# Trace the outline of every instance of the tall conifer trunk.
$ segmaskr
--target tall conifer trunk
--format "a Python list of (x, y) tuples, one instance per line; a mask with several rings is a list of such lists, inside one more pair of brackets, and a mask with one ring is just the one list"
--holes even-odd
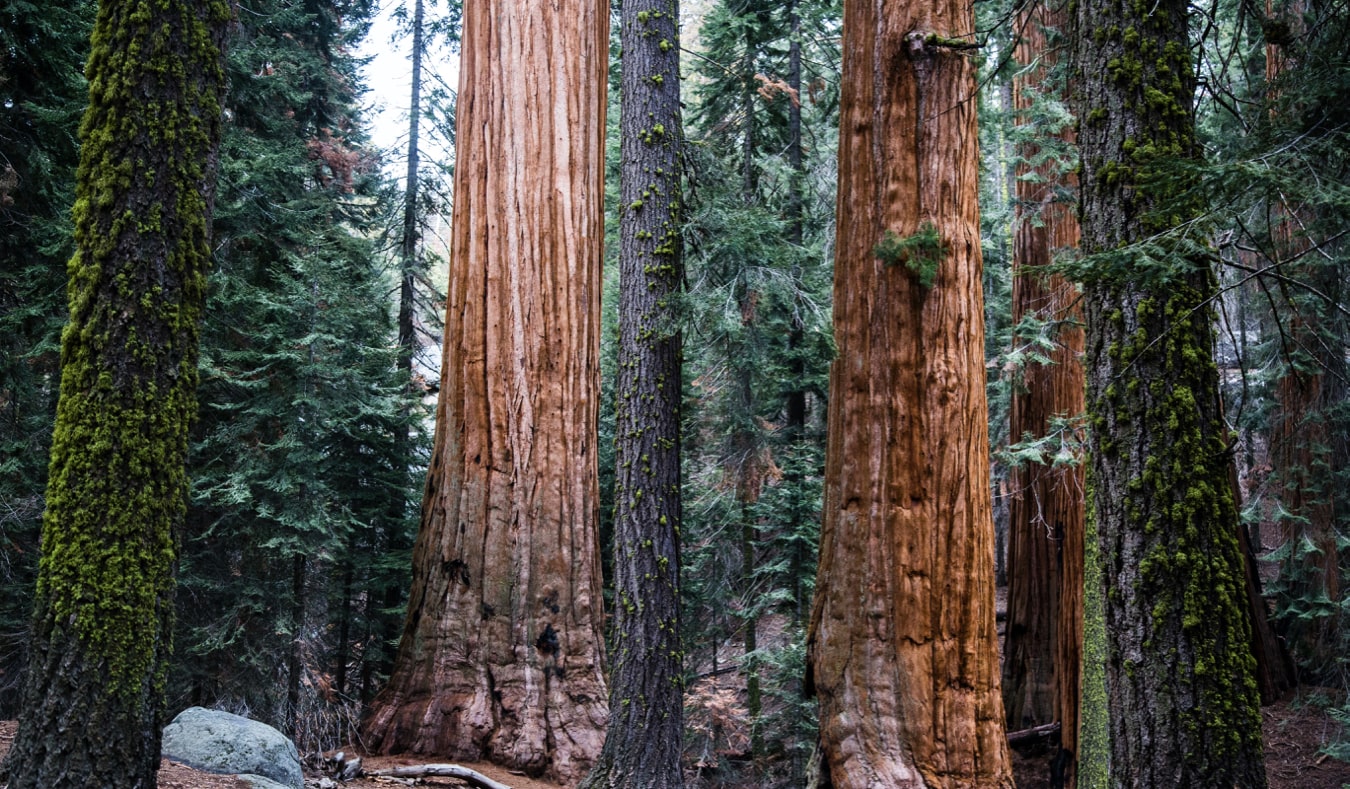
[[(802, 73), (801, 29), (802, 21), (798, 0), (789, 0), (788, 10), (790, 23), (788, 84), (796, 98), (789, 103), (787, 154), (791, 170), (787, 205), (788, 239), (799, 251), (803, 243), (805, 220), (804, 193), (806, 173), (804, 162), (801, 101)], [(785, 436), (794, 456), (798, 455), (806, 442), (807, 400), (807, 373), (804, 353), (807, 305), (798, 291), (794, 296), (788, 341), (790, 383), (784, 394)], [(806, 559), (802, 541), (794, 539), (790, 567), (793, 605), (792, 620), (793, 627), (799, 627), (806, 621), (808, 604), (802, 580)], [(788, 534), (799, 535), (806, 514), (797, 502), (789, 511)], [(795, 461), (785, 475), (789, 490), (799, 490), (804, 480), (800, 464)], [(792, 268), (793, 281), (799, 287), (803, 269), (799, 260)]]
[[(1350, 445), (1335, 415), (1346, 399), (1346, 364), (1337, 316), (1321, 299), (1282, 284), (1284, 302), (1291, 320), (1280, 336), (1287, 338), (1281, 350), (1287, 368), (1275, 387), (1279, 407), (1271, 433), (1271, 451), (1281, 505), (1291, 516), (1280, 522), (1280, 537), (1293, 550), (1282, 564), (1277, 607), (1298, 611), (1307, 610), (1311, 600), (1341, 601), (1342, 597), (1338, 524), (1346, 517), (1344, 496), (1339, 493), (1340, 477), (1350, 465)], [(1342, 285), (1339, 267), (1307, 252), (1312, 244), (1301, 229), (1310, 220), (1308, 207), (1282, 202), (1272, 207), (1271, 260), (1286, 277), (1311, 283), (1320, 293), (1338, 297)], [(1332, 606), (1324, 606), (1306, 619), (1295, 614), (1284, 621), (1294, 651), (1313, 677), (1340, 672), (1341, 642), (1341, 614)], [(1306, 35), (1304, 18), (1309, 4), (1303, 0), (1280, 3), (1266, 0), (1270, 31), (1285, 29), (1289, 39), (1273, 40), (1269, 32), (1266, 49), (1266, 79), (1275, 88), (1298, 64), (1295, 55), (1299, 39)]]
[(11, 789), (152, 789), (156, 786), (168, 658), (171, 647), (176, 541), (186, 507), (188, 429), (196, 410), (199, 322), (204, 301), (224, 77), (222, 53), (233, 8), (226, 0), (138, 0), (101, 3), (92, 39), (89, 103), (80, 133), (82, 145), (75, 206), (76, 254), (69, 267), (70, 319), (62, 338), (62, 378), (47, 490), (32, 646), (19, 729), (6, 764)]
[(600, 760), (581, 786), (585, 789), (680, 789), (682, 785), (683, 684), (680, 615), (680, 422), (682, 390), (682, 339), (679, 304), (683, 284), (681, 163), (683, 139), (680, 94), (678, 3), (674, 0), (624, 0), (621, 19), (622, 75), (620, 242), (620, 337), (615, 411), (616, 434), (613, 655), (608, 733)]
[[(426, 52), (424, 0), (414, 0), (413, 11), (407, 163), (405, 175), (402, 227), (399, 249), (400, 281), (397, 321), (398, 369), (407, 392), (402, 401), (395, 437), (396, 457), (410, 459), (412, 447), (409, 430), (415, 400), (421, 394), (414, 378), (414, 363), (420, 348), (417, 332), (417, 279), (426, 268), (418, 258), (422, 239), (418, 199), (420, 184), (420, 131), (423, 61)], [(368, 678), (377, 667), (383, 672), (391, 672), (395, 656), (389, 646), (398, 636), (399, 622), (394, 617), (374, 615), (370, 618), (379, 620), (380, 646), (372, 657), (362, 654), (362, 673)], [(397, 610), (405, 590), (397, 584), (389, 583), (378, 598), (367, 601), (369, 613), (374, 614), (380, 609)], [(391, 524), (403, 524), (410, 505), (407, 495), (390, 495)], [(407, 530), (395, 527), (387, 534), (386, 550), (393, 554), (408, 549)], [(363, 681), (362, 699), (366, 701), (365, 685)]]
[[(754, 580), (757, 564), (755, 552), (756, 529), (752, 508), (761, 493), (764, 471), (761, 456), (760, 436), (755, 421), (757, 404), (750, 365), (741, 364), (737, 373), (739, 394), (731, 444), (736, 482), (737, 509), (741, 528), (741, 601), (749, 610), (742, 620), (744, 655), (756, 652), (759, 620), (754, 599)], [(742, 200), (746, 206), (754, 205), (758, 195), (758, 170), (756, 164), (755, 62), (756, 44), (753, 25), (745, 27), (742, 72), (741, 114), (743, 119), (742, 160)], [(738, 275), (737, 290), (743, 336), (748, 344), (758, 343), (759, 302), (760, 294), (748, 281), (749, 273), (743, 268)], [(751, 731), (751, 755), (757, 755), (764, 749), (759, 727), (762, 708), (762, 695), (759, 670), (755, 662), (747, 660), (745, 664), (747, 712)]]
[[(1076, 754), (1082, 633), (1084, 474), (1081, 464), (1025, 464), (1013, 470), (1008, 561), (1008, 621), (1003, 664), (1004, 699), (1009, 728), (1061, 722), (1061, 745), (1070, 757)], [(1053, 418), (1073, 419), (1084, 412), (1083, 332), (1076, 288), (1061, 276), (1045, 273), (1057, 250), (1077, 248), (1080, 228), (1073, 207), (1061, 193), (1077, 184), (1054, 157), (1036, 167), (1026, 163), (1039, 153), (1031, 143), (1022, 150), (1016, 177), (1017, 221), (1014, 238), (1013, 325), (1031, 317), (1049, 323), (1054, 348), (1048, 364), (1028, 363), (1012, 396), (1009, 437), (1014, 441), (1047, 436)], [(1019, 12), (1017, 62), (1034, 65), (1015, 78), (1013, 100), (1025, 123), (1034, 106), (1029, 91), (1052, 92), (1051, 73), (1061, 59), (1061, 46), (1048, 44), (1046, 31), (1067, 33), (1069, 25), (1064, 2), (1026, 3)], [(1072, 144), (1072, 132), (1064, 130), (1058, 136)]]
[(1103, 0), (1078, 0), (1074, 23), (1080, 123), (1082, 248), (1097, 258), (1084, 285), (1087, 322), (1088, 410), (1090, 421), (1090, 515), (1099, 540), (1107, 640), (1106, 679), (1110, 718), (1112, 784), (1117, 787), (1187, 786), (1202, 789), (1265, 787), (1259, 708), (1245, 599), (1244, 565), (1236, 536), (1237, 515), (1229, 474), (1231, 461), (1219, 394), (1211, 306), (1217, 287), (1202, 241), (1181, 236), (1196, 210), (1173, 166), (1196, 155), (1186, 2), (1163, 0), (1152, 6)]
[(424, 0), (414, 0), (412, 27), (411, 78), (408, 149), (404, 193), (402, 231), (399, 250), (400, 266), (400, 291), (397, 327), (398, 335), (398, 365), (411, 387), (412, 369), (417, 343), (415, 332), (415, 292), (418, 252), (421, 239), (417, 199), (419, 187), (421, 90), (422, 64), (424, 53)]
[(993, 536), (987, 443), (974, 65), (960, 47), (973, 35), (972, 6), (959, 0), (925, 4), (895, 0), (845, 0), (834, 317), (838, 355), (831, 372), (824, 514), (817, 590), (808, 641), (811, 676), (820, 701), (821, 743), (829, 779), (835, 787), (1009, 787), (1013, 786), (1004, 728), (994, 618)]
[(452, 758), (486, 759), (525, 771), (571, 781), (583, 774), (600, 752), (606, 717), (598, 540), (597, 432), (599, 311), (608, 15), (605, 4), (578, 0), (541, 4), (515, 0), (466, 3), (457, 122), (458, 146), (443, 368), (436, 434), (414, 554), (413, 582), (402, 641), (389, 684), (376, 700), (364, 729), (371, 747), (381, 752), (416, 752)]

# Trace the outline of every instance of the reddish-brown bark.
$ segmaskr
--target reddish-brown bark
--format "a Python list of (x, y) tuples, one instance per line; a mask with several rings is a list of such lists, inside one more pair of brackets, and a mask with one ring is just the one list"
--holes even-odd
[[(984, 371), (974, 66), (954, 40), (973, 32), (971, 6), (961, 0), (927, 3), (845, 1), (844, 56), (834, 317), (838, 356), (832, 370), (821, 557), (808, 645), (812, 684), (820, 700), (821, 742), (827, 776), (835, 787), (1012, 787), (999, 686)], [(889, 231), (902, 238), (918, 234), (930, 222), (945, 250), (930, 288), (903, 263), (888, 266), (874, 251)]]
[[(1013, 470), (1010, 515), (1008, 623), (1003, 664), (1004, 699), (1009, 728), (1061, 722), (1061, 746), (1071, 755), (1077, 752), (1083, 605), (1084, 469), (1080, 464), (1025, 464)], [(1061, 160), (1051, 158), (1035, 167), (1027, 163), (1043, 157), (1033, 144), (1023, 148), (1016, 178), (1017, 218), (1014, 240), (1013, 324), (1031, 316), (1050, 323), (1054, 350), (1047, 353), (1050, 364), (1027, 363), (1013, 392), (1010, 413), (1010, 440), (1046, 437), (1054, 417), (1075, 418), (1084, 411), (1085, 376), (1081, 358), (1084, 340), (1078, 290), (1061, 276), (1044, 273), (1058, 250), (1077, 248), (1079, 228), (1074, 205), (1064, 194), (1077, 185)], [(1051, 93), (1050, 74), (1062, 58), (1059, 48), (1048, 44), (1046, 30), (1068, 31), (1069, 19), (1062, 3), (1028, 3), (1019, 11), (1017, 61), (1035, 65), (1020, 73), (1014, 83), (1015, 108), (1025, 115), (1032, 107), (1032, 91)], [(1072, 129), (1057, 132), (1061, 142), (1073, 144)]]
[[(1279, 407), (1271, 432), (1271, 454), (1277, 473), (1279, 502), (1291, 516), (1280, 522), (1282, 541), (1294, 549), (1282, 566), (1280, 603), (1302, 608), (1309, 599), (1341, 600), (1336, 495), (1337, 477), (1350, 461), (1350, 447), (1331, 416), (1345, 399), (1345, 359), (1336, 342), (1327, 342), (1328, 328), (1319, 299), (1284, 288), (1290, 323), (1280, 334), (1285, 340), (1281, 353), (1288, 368), (1275, 387)], [(1270, 259), (1289, 278), (1309, 282), (1323, 292), (1336, 292), (1339, 272), (1307, 253), (1312, 245), (1302, 229), (1310, 213), (1306, 207), (1281, 201), (1272, 207)], [(1297, 66), (1295, 42), (1305, 34), (1303, 17), (1307, 10), (1306, 0), (1289, 0), (1280, 4), (1267, 0), (1266, 79), (1276, 89), (1289, 70)], [(1328, 607), (1307, 621), (1294, 618), (1287, 622), (1292, 648), (1313, 672), (1340, 671), (1340, 616)], [(1283, 29), (1288, 38), (1278, 38), (1274, 32)]]
[(581, 777), (600, 753), (607, 715), (598, 548), (597, 428), (599, 311), (608, 13), (606, 4), (568, 0), (543, 5), (519, 0), (487, 0), (466, 5), (457, 122), (458, 144), (442, 388), (405, 629), (391, 682), (377, 699), (365, 728), (372, 749), (487, 760), (567, 781)]

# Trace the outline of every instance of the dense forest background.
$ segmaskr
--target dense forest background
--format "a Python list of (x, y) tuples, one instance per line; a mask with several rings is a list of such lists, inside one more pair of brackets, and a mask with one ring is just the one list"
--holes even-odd
[[(369, 141), (369, 85), (358, 52), (378, 8), (368, 0), (242, 0), (232, 36), (199, 392), (189, 471), (192, 494), (181, 545), (169, 707), (217, 706), (279, 725), (307, 749), (327, 749), (356, 737), (362, 710), (389, 677), (401, 629), (439, 378), (442, 250), (453, 162), (419, 158), (419, 134), (454, 141), (454, 97), (429, 65), (415, 67), (411, 146), (379, 151)], [(800, 786), (816, 741), (815, 702), (805, 695), (806, 633), (816, 575), (826, 437), (841, 66), (841, 5), (819, 0), (709, 0), (684, 7), (685, 239), (682, 571), (686, 768), (709, 785)], [(1346, 289), (1350, 196), (1350, 65), (1343, 55), (1350, 8), (1334, 0), (1265, 7), (1218, 0), (1190, 8), (1200, 159), (1178, 162), (1141, 188), (1171, 194), (1219, 275), (1219, 297), (1210, 304), (1244, 526), (1257, 554), (1272, 623), (1291, 656), (1305, 696), (1350, 725), (1348, 586), (1341, 560), (1350, 536), (1350, 394)], [(0, 719), (16, 717), (26, 656), (66, 304), (65, 270), (73, 249), (71, 213), (93, 2), (53, 4), (0, 0), (0, 548)], [(1051, 68), (1016, 47), (1036, 21), (1005, 0), (977, 3), (981, 176), (988, 417), (999, 582), (1037, 571), (1008, 557), (1010, 518), (1027, 500), (1019, 469), (1083, 466), (1086, 428), (1081, 413), (1059, 413), (1042, 435), (1010, 429), (1014, 398), (1063, 346), (1063, 318), (1014, 312), (1013, 260), (1017, 227), (1044, 223), (1045, 206), (1076, 199), (1061, 177), (1079, 167), (1063, 133), (1076, 125), (1066, 106), (1067, 55)], [(607, 264), (602, 330), (601, 539), (612, 538), (618, 267)], [(395, 15), (415, 57), (448, 58), (457, 48), (459, 8), (420, 0)], [(618, 251), (618, 62), (611, 69), (607, 250)], [(1078, 282), (1100, 276), (1119, 260), (1057, 249), (1054, 271)], [(1010, 729), (1049, 723), (1054, 711), (1030, 702)], [(1051, 184), (1053, 199), (1029, 205), (1025, 184)], [(1066, 47), (1064, 30), (1042, 28), (1049, 50)], [(1350, 758), (1350, 731), (1327, 750)]]

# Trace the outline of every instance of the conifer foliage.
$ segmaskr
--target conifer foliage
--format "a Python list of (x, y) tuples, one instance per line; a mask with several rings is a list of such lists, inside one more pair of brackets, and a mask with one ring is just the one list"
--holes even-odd
[[(1060, 722), (1052, 779), (1068, 786), (1262, 787), (1259, 696), (1278, 696), (1289, 645), (1303, 682), (1345, 683), (1350, 408), (1347, 252), (1350, 248), (1350, 10), (1330, 0), (1214, 4), (1202, 30), (1184, 1), (981, 2), (977, 32), (968, 1), (874, 0), (822, 0), (624, 0), (612, 39), (606, 2), (484, 0), (468, 5), (458, 97), (434, 75), (458, 41), (459, 3), (407, 0), (392, 16), (412, 41), (413, 103), (405, 181), (397, 187), (367, 139), (359, 45), (377, 12), (373, 0), (0, 0), (0, 720), (24, 715), (1, 785), (151, 787), (164, 714), (192, 704), (222, 707), (283, 727), (305, 752), (358, 741), (371, 750), (481, 759), (589, 787), (1009, 786), (1005, 729)], [(995, 638), (989, 479), (1009, 495), (1007, 643), (1000, 665)], [(447, 172), (456, 173), (447, 296), (430, 280)], [(990, 475), (983, 450), (991, 433), (1018, 467)], [(454, 122), (429, 123), (456, 106), (461, 150), (438, 161), (434, 134), (456, 143)], [(1081, 196), (1082, 250), (1067, 207)], [(1078, 120), (1054, 97), (1068, 84)]]
[(1025, 356), (1010, 398), (1009, 433), (1013, 441), (1052, 446), (1053, 461), (1022, 462), (1010, 474), (1008, 573), (1008, 623), (1002, 671), (1005, 712), (1010, 730), (1060, 721), (1060, 745), (1069, 760), (1077, 753), (1082, 624), (1084, 501), (1083, 466), (1075, 451), (1081, 440), (1078, 420), (1084, 409), (1083, 332), (1078, 290), (1061, 276), (1047, 273), (1055, 256), (1077, 248), (1079, 229), (1072, 205), (1075, 183), (1064, 149), (1072, 144), (1072, 130), (1064, 127), (1069, 118), (1059, 98), (1063, 90), (1067, 5), (1057, 2), (1027, 4), (1019, 9), (1017, 60), (1026, 66), (1013, 82), (1013, 102), (1033, 138), (1021, 146), (1015, 185), (1017, 219), (1014, 229), (1013, 323), (1017, 325), (1012, 353)]
[[(729, 0), (714, 5), (699, 21), (700, 56), (687, 61), (695, 72), (685, 164), (690, 180), (688, 208), (686, 377), (691, 383), (685, 421), (684, 616), (689, 672), (699, 677), (690, 688), (689, 752), (707, 781), (733, 781), (742, 773), (763, 781), (799, 782), (815, 738), (814, 707), (802, 695), (805, 622), (809, 609), (819, 528), (826, 369), (833, 352), (828, 322), (838, 78), (838, 7), (831, 3), (770, 4)], [(737, 668), (736, 687), (744, 687), (744, 699), (725, 711), (718, 704), (730, 683), (723, 672)]]
[[(202, 331), (200, 409), (190, 454), (191, 504), (181, 532), (180, 611), (167, 689), (172, 707), (194, 703), (224, 706), (295, 730), (302, 743), (338, 737), (356, 719), (354, 701), (372, 696), (391, 660), (390, 637), (402, 615), (417, 468), (425, 459), (424, 417), (407, 370), (397, 370), (390, 302), (390, 258), (378, 242), (386, 218), (383, 185), (355, 110), (362, 86), (352, 46), (366, 34), (368, 3), (243, 2), (225, 66), (229, 97), (224, 107), (214, 254)], [(74, 126), (85, 99), (80, 70), (95, 7), (90, 2), (42, 12), (15, 5), (3, 30), (14, 38), (7, 51), (1, 146), (15, 173), (5, 182), (4, 217), (17, 231), (4, 234), (0, 287), (5, 343), (3, 383), (3, 573), (0, 711), (13, 716), (38, 553), (36, 528), (56, 395), (55, 330), (64, 311), (60, 306), (74, 170)]]
[[(193, 456), (194, 499), (185, 530), (181, 621), (174, 687), (178, 703), (225, 705), (282, 726), (307, 744), (336, 743), (344, 706), (328, 702), (371, 697), (390, 656), (384, 633), (406, 586), (406, 557), (390, 546), (411, 544), (408, 502), (414, 498), (420, 416), (406, 371), (397, 369), (388, 264), (374, 240), (382, 219), (379, 175), (356, 114), (357, 63), (346, 53), (364, 31), (368, 9), (362, 4), (245, 1), (230, 59), (231, 90), (222, 155), (216, 254), (204, 335), (202, 409)], [(354, 725), (355, 707), (348, 707), (345, 723)]]
[[(1350, 16), (1345, 4), (1295, 1), (1268, 3), (1264, 15), (1235, 14), (1208, 32), (1203, 51), (1197, 135), (1213, 156), (1198, 172), (1203, 178), (1194, 191), (1203, 194), (1215, 225), (1223, 296), (1217, 325), (1228, 419), (1237, 428), (1236, 455), (1245, 498), (1244, 523), (1257, 547), (1270, 551), (1259, 558), (1278, 568), (1278, 577), (1265, 589), (1274, 602), (1272, 620), (1305, 683), (1344, 685), (1343, 657), (1348, 640), (1346, 621), (1346, 473), (1350, 458), (1347, 430), (1346, 348), (1350, 346), (1345, 306), (1350, 173), (1346, 126), (1350, 79), (1343, 54)], [(1277, 650), (1258, 667), (1278, 680), (1289, 673)], [(1349, 750), (1341, 743), (1333, 751), (1343, 757)]]
[(27, 626), (31, 615), (48, 457), (59, 382), (59, 334), (65, 318), (65, 265), (74, 250), (69, 216), (78, 156), (75, 137), (89, 90), (82, 75), (95, 8), (93, 1), (41, 6), (23, 2), (6, 7), (0, 25), (0, 589), (0, 718), (15, 718), (19, 691), (18, 682), (27, 653)]

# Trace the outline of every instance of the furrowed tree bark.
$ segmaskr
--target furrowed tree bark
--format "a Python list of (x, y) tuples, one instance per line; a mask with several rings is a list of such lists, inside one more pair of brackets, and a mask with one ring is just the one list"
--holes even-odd
[(186, 509), (188, 430), (196, 410), (199, 321), (204, 302), (222, 95), (225, 89), (223, 49), (234, 10), (226, 0), (141, 0), (101, 3), (91, 42), (89, 103), (80, 132), (82, 146), (74, 211), (76, 254), (69, 267), (70, 319), (62, 337), (62, 381), (50, 464), (31, 652), (18, 731), (4, 769), (10, 789), (153, 789), (156, 783), (173, 617), (175, 542)]
[[(1281, 350), (1286, 367), (1276, 386), (1277, 411), (1271, 431), (1271, 454), (1277, 473), (1279, 502), (1290, 515), (1279, 522), (1282, 541), (1293, 549), (1282, 563), (1276, 608), (1310, 613), (1312, 617), (1286, 616), (1283, 623), (1294, 651), (1311, 678), (1327, 679), (1340, 673), (1341, 615), (1335, 603), (1342, 599), (1338, 523), (1344, 519), (1346, 506), (1338, 490), (1340, 477), (1350, 462), (1350, 445), (1335, 414), (1345, 401), (1347, 368), (1334, 314), (1320, 299), (1282, 284), (1283, 305), (1288, 309), (1289, 325), (1281, 335), (1290, 338)], [(1282, 200), (1271, 208), (1272, 221), (1269, 260), (1289, 277), (1310, 283), (1324, 294), (1340, 293), (1339, 267), (1307, 253), (1313, 244), (1303, 229), (1311, 213), (1307, 207)], [(1275, 99), (1282, 79), (1297, 66), (1297, 44), (1306, 34), (1304, 18), (1308, 5), (1305, 0), (1267, 1), (1266, 79)], [(1273, 40), (1282, 25), (1289, 39)], [(1328, 601), (1315, 608), (1308, 603), (1317, 600)]]
[(1074, 35), (1080, 119), (1082, 248), (1093, 265), (1085, 268), (1091, 511), (1100, 549), (1107, 642), (1106, 679), (1110, 718), (1112, 784), (1117, 787), (1265, 787), (1260, 717), (1245, 599), (1243, 564), (1236, 536), (1237, 513), (1228, 475), (1231, 462), (1218, 387), (1211, 306), (1217, 287), (1203, 240), (1185, 238), (1186, 224), (1199, 210), (1175, 164), (1199, 155), (1194, 141), (1193, 88), (1185, 1), (1163, 0), (1153, 7), (1102, 0), (1077, 0)]
[(682, 785), (683, 676), (680, 631), (680, 408), (682, 394), (680, 304), (683, 277), (680, 174), (683, 138), (680, 99), (678, 4), (673, 0), (624, 0), (621, 21), (622, 70), (619, 347), (616, 398), (616, 447), (613, 646), (608, 734), (598, 763), (582, 784), (583, 789), (679, 789)]
[[(820, 702), (821, 743), (829, 781), (834, 787), (1013, 787), (1000, 693), (994, 610), (993, 537), (987, 444), (974, 66), (961, 48), (973, 33), (972, 6), (959, 0), (929, 4), (845, 0), (834, 317), (838, 356), (831, 370), (824, 514), (817, 591), (808, 639), (810, 674)], [(910, 254), (883, 263), (877, 250), (887, 235), (911, 241)], [(930, 288), (922, 275), (925, 257), (938, 263)]]
[[(1025, 464), (1013, 469), (1008, 560), (1008, 617), (1003, 666), (1004, 703), (1009, 729), (1060, 722), (1060, 744), (1072, 762), (1077, 746), (1082, 629), (1084, 502), (1084, 468), (1079, 462), (1057, 465)], [(1053, 418), (1073, 419), (1084, 412), (1085, 375), (1081, 360), (1084, 338), (1077, 288), (1060, 275), (1045, 273), (1057, 251), (1078, 247), (1079, 229), (1074, 207), (1063, 194), (1077, 185), (1062, 159), (1052, 158), (1036, 167), (1028, 163), (1040, 152), (1030, 143), (1021, 152), (1014, 184), (1018, 217), (1014, 237), (1013, 325), (1030, 316), (1050, 324), (1054, 348), (1048, 365), (1029, 361), (1011, 398), (1009, 437), (1013, 441), (1047, 436)], [(1015, 78), (1013, 102), (1026, 123), (1033, 108), (1032, 92), (1057, 93), (1050, 76), (1061, 59), (1061, 47), (1047, 42), (1047, 31), (1068, 31), (1069, 17), (1062, 1), (1028, 3), (1020, 9), (1016, 28), (1021, 32), (1014, 58), (1029, 67)], [(1061, 142), (1073, 144), (1071, 129), (1055, 132)], [(1065, 786), (1075, 786), (1071, 768)]]
[(533, 774), (575, 781), (600, 753), (606, 717), (598, 536), (597, 426), (600, 280), (608, 11), (604, 4), (571, 0), (541, 5), (520, 0), (489, 0), (466, 5), (457, 122), (459, 134), (442, 382), (436, 433), (416, 545), (409, 607), (395, 668), (363, 728), (372, 749), (491, 761)]

